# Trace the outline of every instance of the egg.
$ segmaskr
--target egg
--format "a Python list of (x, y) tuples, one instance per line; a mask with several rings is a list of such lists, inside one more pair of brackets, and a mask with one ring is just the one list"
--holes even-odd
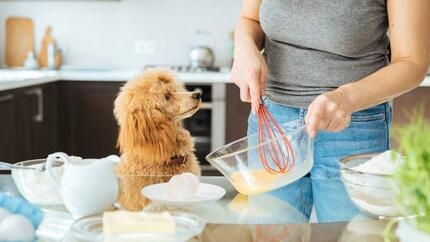
[(0, 241), (30, 241), (34, 240), (35, 236), (35, 230), (32, 224), (25, 216), (13, 214), (3, 219), (0, 223)]
[(2, 220), (6, 217), (12, 214), (7, 209), (3, 208), (0, 207), (0, 224)]
[(191, 173), (184, 173), (180, 175), (176, 175), (171, 178), (167, 184), (166, 192), (168, 196), (173, 198), (180, 199), (187, 199), (191, 198), (198, 192), (199, 186), (199, 182), (198, 177)]

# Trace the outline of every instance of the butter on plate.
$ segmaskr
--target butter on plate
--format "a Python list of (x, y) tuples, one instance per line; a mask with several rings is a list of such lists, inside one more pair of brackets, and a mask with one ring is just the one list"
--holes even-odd
[(103, 230), (104, 234), (109, 235), (126, 234), (135, 233), (162, 233), (171, 234), (175, 233), (176, 229), (176, 225), (174, 219), (169, 212), (155, 213), (138, 212), (122, 211), (115, 211), (111, 212), (105, 212), (103, 215)]

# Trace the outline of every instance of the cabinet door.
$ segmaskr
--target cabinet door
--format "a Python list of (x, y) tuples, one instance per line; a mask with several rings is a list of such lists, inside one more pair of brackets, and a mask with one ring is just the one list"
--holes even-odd
[(74, 82), (69, 81), (60, 83), (60, 130), (59, 143), (62, 150), (72, 155), (77, 155), (88, 158), (95, 157), (93, 158), (103, 157), (112, 154), (117, 154), (116, 144), (118, 132), (118, 127), (113, 115), (113, 103), (123, 83), (119, 82)]
[(246, 136), (247, 130), (247, 121), (251, 108), (250, 103), (245, 103), (240, 100), (240, 89), (236, 85), (232, 84), (227, 84), (226, 97), (226, 139), (226, 143), (228, 143), (243, 137)]
[(415, 89), (394, 99), (393, 102), (393, 124), (397, 125), (406, 124), (408, 123), (410, 117), (407, 115), (415, 109), (420, 107), (420, 105), (424, 105), (426, 118), (430, 119), (430, 87), (419, 87)]
[[(394, 99), (393, 102), (393, 125), (395, 126), (408, 124), (410, 118), (410, 114), (416, 109), (423, 105), (425, 113), (424, 114), (427, 120), (430, 120), (430, 87), (419, 87), (415, 89)], [(398, 144), (396, 141), (395, 137), (391, 136), (391, 140), (392, 148), (398, 148)]]
[(21, 145), (21, 151), (19, 155), (20, 160), (43, 158), (47, 157), (47, 155), (56, 151), (57, 129), (57, 108), (56, 85), (57, 84), (53, 83), (52, 84), (38, 85), (19, 90), (19, 110), (20, 128), (23, 134), (19, 142)]
[(0, 94), (0, 161), (8, 162), (13, 163), (17, 161), (17, 158), (15, 154), (17, 148), (16, 143), (17, 134), (16, 133), (17, 129), (17, 125), (16, 104), (16, 98), (15, 93), (11, 92), (4, 92)]

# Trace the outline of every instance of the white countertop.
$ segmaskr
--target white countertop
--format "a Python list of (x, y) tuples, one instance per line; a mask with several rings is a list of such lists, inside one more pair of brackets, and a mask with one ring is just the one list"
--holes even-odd
[[(126, 81), (132, 79), (136, 76), (141, 73), (141, 71), (132, 69), (104, 70), (72, 70), (50, 71), (12, 70), (4, 69), (0, 71), (0, 91), (47, 83), (61, 80), (66, 81), (96, 81), (109, 82)], [(178, 80), (179, 80), (185, 83), (226, 83), (230, 82), (230, 72), (203, 72), (201, 73), (177, 73)]]
[[(0, 69), (0, 91), (47, 83), (61, 80), (68, 81), (126, 81), (132, 79), (142, 71), (132, 69), (128, 70), (124, 69), (112, 70), (72, 70), (50, 71), (32, 71)], [(203, 73), (178, 73), (177, 75), (179, 80), (185, 83), (230, 83), (230, 72), (205, 72)], [(420, 86), (430, 87), (430, 76), (428, 75)]]
[(430, 87), (430, 75), (427, 75), (424, 80), (420, 86), (423, 86)]

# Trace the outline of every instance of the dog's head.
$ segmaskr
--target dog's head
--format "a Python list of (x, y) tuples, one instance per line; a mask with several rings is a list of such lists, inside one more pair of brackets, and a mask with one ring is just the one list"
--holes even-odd
[(181, 83), (177, 82), (173, 73), (164, 69), (152, 69), (146, 71), (135, 79), (128, 82), (124, 85), (115, 101), (114, 113), (120, 127), (120, 131), (118, 143), (121, 150), (129, 146), (141, 146), (145, 143), (154, 143), (173, 142), (177, 122), (192, 115), (198, 110), (201, 100), (201, 94), (198, 92), (188, 92)]
[(115, 102), (115, 114), (119, 122), (123, 115), (127, 113), (142, 112), (146, 113), (151, 119), (151, 121), (156, 123), (165, 121), (180, 120), (191, 116), (198, 110), (201, 100), (201, 92), (189, 92), (185, 90), (183, 85), (175, 80), (175, 76), (170, 71), (162, 69), (152, 69), (145, 72), (135, 79), (128, 82), (122, 89)]

